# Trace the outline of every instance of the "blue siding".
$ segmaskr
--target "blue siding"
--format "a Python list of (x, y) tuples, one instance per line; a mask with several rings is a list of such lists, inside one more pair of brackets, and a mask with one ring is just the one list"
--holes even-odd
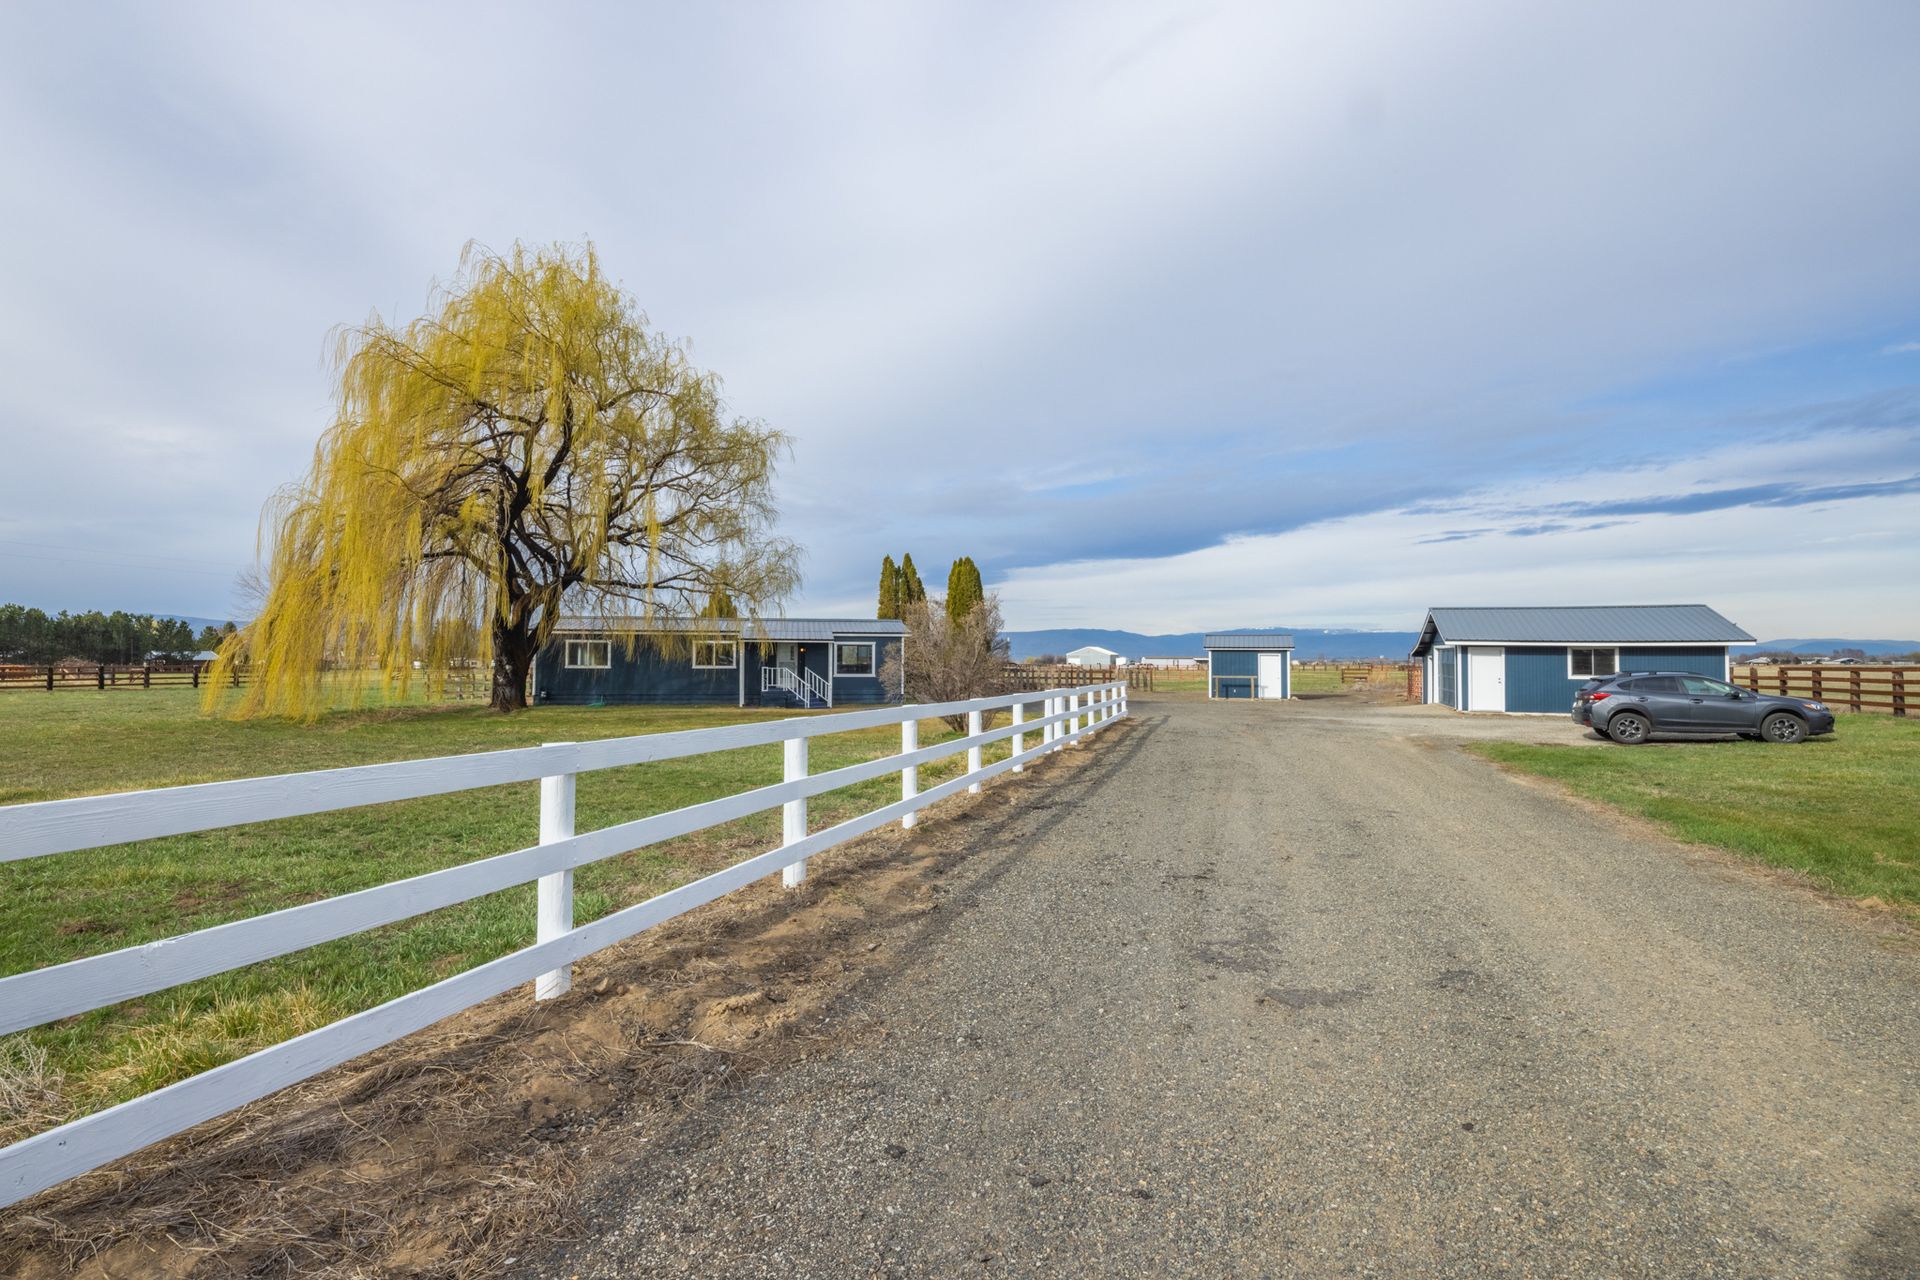
[[(1539, 646), (1506, 648), (1506, 709), (1511, 712), (1564, 713), (1570, 709), (1574, 693), (1585, 681), (1568, 677), (1568, 648)], [(1654, 670), (1685, 671), (1717, 677), (1724, 677), (1725, 648), (1621, 648), (1618, 662), (1623, 670)]]
[[(878, 704), (901, 701), (897, 685), (890, 690), (882, 685), (880, 673), (900, 642), (898, 637), (865, 637), (848, 635), (842, 638), (850, 642), (873, 642), (875, 647), (875, 675), (869, 676), (840, 675), (833, 679), (833, 697), (835, 707)], [(828, 651), (828, 663), (830, 668), (832, 652)]]
[(1213, 696), (1219, 698), (1249, 698), (1253, 696), (1257, 671), (1257, 652), (1249, 650), (1218, 650), (1209, 652), (1210, 662), (1209, 675)]
[(605, 669), (566, 668), (563, 664), (564, 639), (548, 643), (535, 658), (536, 701), (558, 705), (643, 704), (738, 704), (739, 671), (694, 669), (687, 654), (667, 655), (641, 641), (629, 656), (625, 643), (617, 638), (611, 641), (611, 665)]
[(1574, 692), (1585, 682), (1567, 677), (1568, 651), (1563, 647), (1507, 647), (1505, 673), (1507, 710), (1513, 712), (1566, 712), (1570, 710)]

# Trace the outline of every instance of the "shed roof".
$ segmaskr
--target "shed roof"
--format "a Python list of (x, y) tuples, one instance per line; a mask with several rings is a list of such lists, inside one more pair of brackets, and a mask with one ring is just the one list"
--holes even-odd
[(652, 634), (676, 633), (721, 636), (745, 635), (749, 639), (780, 641), (827, 641), (842, 635), (905, 635), (905, 624), (898, 619), (814, 618), (727, 619), (612, 617), (593, 615), (562, 615), (556, 630), (569, 633), (622, 634), (633, 632)]
[(1242, 650), (1271, 651), (1295, 648), (1293, 635), (1271, 632), (1225, 632), (1207, 634), (1204, 638), (1204, 648), (1208, 650)]
[(1580, 644), (1730, 644), (1755, 642), (1753, 637), (1708, 606), (1697, 604), (1671, 605), (1511, 607), (1438, 607), (1430, 609), (1412, 655), (1421, 656), (1435, 643)]
[(1118, 655), (1119, 651), (1100, 645), (1088, 644), (1068, 652), (1072, 654), (1095, 652), (1099, 652)]

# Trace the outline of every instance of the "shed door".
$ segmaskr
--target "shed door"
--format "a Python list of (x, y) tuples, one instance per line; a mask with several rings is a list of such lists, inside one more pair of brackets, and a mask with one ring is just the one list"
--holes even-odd
[(1259, 653), (1257, 657), (1257, 697), (1278, 700), (1284, 697), (1287, 655), (1283, 653)]
[(1504, 648), (1477, 646), (1468, 649), (1468, 711), (1506, 711), (1506, 695), (1504, 686), (1505, 656)]

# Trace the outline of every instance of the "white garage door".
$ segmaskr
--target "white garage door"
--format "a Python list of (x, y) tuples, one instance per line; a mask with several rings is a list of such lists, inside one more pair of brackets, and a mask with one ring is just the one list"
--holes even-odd
[(1468, 649), (1468, 711), (1506, 711), (1506, 701), (1504, 686), (1504, 648), (1472, 647)]
[(1263, 653), (1258, 655), (1257, 668), (1257, 697), (1279, 699), (1285, 697), (1285, 678), (1289, 656), (1282, 653)]

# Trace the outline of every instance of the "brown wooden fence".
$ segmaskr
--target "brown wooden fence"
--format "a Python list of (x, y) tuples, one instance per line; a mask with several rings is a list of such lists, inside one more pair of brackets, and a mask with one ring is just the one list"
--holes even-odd
[[(138, 665), (116, 664), (62, 664), (46, 665), (0, 664), (0, 691), (19, 690), (59, 691), (64, 690), (114, 690), (189, 687), (200, 688), (206, 663), (154, 663)], [(244, 682), (244, 677), (238, 673), (229, 679), (236, 685)]]
[(1154, 687), (1154, 668), (1136, 665), (1110, 668), (1085, 667), (1072, 665), (1021, 664), (1006, 664), (1002, 672), (1007, 689), (1013, 691), (1038, 690), (1099, 684), (1125, 680), (1130, 689), (1151, 691)]
[(1735, 665), (1732, 669), (1733, 683), (1756, 692), (1819, 700), (1838, 710), (1888, 713), (1905, 717), (1910, 706), (1920, 706), (1920, 666), (1764, 665)]

